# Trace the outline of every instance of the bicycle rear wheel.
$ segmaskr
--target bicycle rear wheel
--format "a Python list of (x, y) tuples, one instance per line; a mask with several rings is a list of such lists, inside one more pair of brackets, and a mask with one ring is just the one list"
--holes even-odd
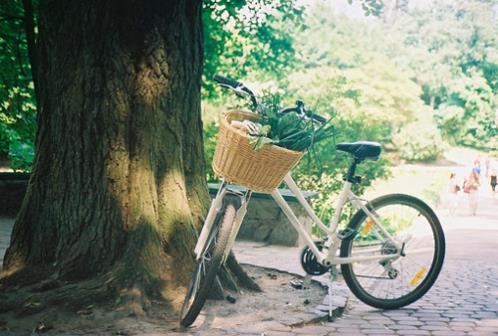
[[(367, 205), (372, 214), (377, 217), (394, 241), (401, 245), (402, 254), (398, 258), (362, 262), (341, 265), (343, 276), (349, 288), (358, 299), (371, 306), (382, 309), (396, 309), (412, 303), (419, 299), (432, 287), (438, 276), (443, 264), (445, 252), (445, 241), (444, 234), (437, 216), (428, 205), (419, 199), (411, 196), (399, 194), (393, 194), (377, 198)], [(342, 241), (340, 252), (340, 257), (353, 257), (368, 254), (391, 255), (399, 252), (399, 248), (379, 229), (372, 219), (368, 217), (364, 211), (360, 210), (354, 216), (348, 226), (348, 230), (354, 234)]]
[(194, 322), (201, 310), (208, 296), (214, 281), (219, 270), (222, 265), (223, 258), (236, 214), (236, 207), (234, 203), (229, 202), (222, 213), (213, 225), (207, 239), (206, 244), (201, 256), (197, 262), (182, 308), (181, 315), (180, 324), (185, 327), (189, 326)]

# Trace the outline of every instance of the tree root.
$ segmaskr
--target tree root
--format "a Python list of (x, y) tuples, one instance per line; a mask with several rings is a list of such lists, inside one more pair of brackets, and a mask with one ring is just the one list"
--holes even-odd
[[(165, 297), (157, 298), (146, 284), (123, 284), (115, 272), (111, 271), (105, 274), (77, 282), (68, 282), (57, 278), (55, 273), (49, 274), (50, 268), (25, 268), (21, 272), (11, 274), (0, 279), (0, 314), (7, 313), (13, 313), (19, 317), (32, 315), (51, 308), (60, 308), (67, 312), (79, 313), (87, 311), (89, 307), (100, 306), (109, 306), (116, 311), (124, 311), (128, 314), (137, 315), (144, 315), (152, 303), (157, 301), (167, 305), (166, 311), (176, 314), (176, 310)], [(226, 298), (225, 289), (234, 292), (239, 292), (242, 288), (250, 291), (261, 292), (261, 288), (243, 269), (238, 263), (234, 255), (230, 253), (225, 265), (220, 272), (216, 281), (213, 286), (211, 299), (222, 299)], [(45, 272), (32, 275), (41, 270)]]
[(258, 292), (262, 292), (262, 290), (258, 284), (250, 277), (248, 275), (243, 269), (237, 261), (235, 257), (232, 252), (231, 252), (226, 262), (226, 266), (234, 276), (237, 280), (239, 286), (251, 291)]

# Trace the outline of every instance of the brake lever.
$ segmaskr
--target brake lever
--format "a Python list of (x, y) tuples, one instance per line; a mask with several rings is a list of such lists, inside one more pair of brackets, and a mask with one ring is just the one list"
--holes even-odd
[(250, 97), (252, 102), (253, 106), (257, 111), (259, 114), (259, 105), (255, 96), (250, 89), (249, 89), (242, 84), (241, 83), (236, 87), (226, 84), (222, 83), (218, 83), (221, 87), (231, 89), (239, 98), (243, 98)]
[(296, 100), (296, 106), (299, 110), (299, 116), (303, 119), (307, 121), (311, 120), (314, 123), (318, 125), (321, 125), (322, 123), (314, 118), (313, 117), (313, 113), (312, 111), (308, 111), (305, 107), (305, 105), (303, 101), (298, 100), (297, 102)]
[(309, 119), (306, 112), (305, 105), (303, 101), (297, 100), (296, 102), (296, 106), (299, 111), (298, 115), (302, 118), (305, 119)]

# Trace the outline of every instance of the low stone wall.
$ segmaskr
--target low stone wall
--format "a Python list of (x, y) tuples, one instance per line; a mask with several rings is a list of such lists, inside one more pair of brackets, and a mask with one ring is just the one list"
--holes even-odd
[[(248, 212), (241, 227), (238, 237), (239, 240), (248, 240), (286, 246), (296, 246), (301, 245), (298, 239), (298, 234), (292, 226), (283, 212), (274, 201), (269, 194), (259, 193), (253, 193), (248, 209)], [(29, 174), (13, 173), (0, 173), (0, 216), (15, 217), (21, 206), (29, 178)], [(300, 205), (295, 197), (286, 189), (280, 191), (302, 224), (310, 231), (312, 222)], [(213, 198), (218, 189), (218, 184), (209, 184), (210, 192)], [(312, 198), (317, 193), (309, 192), (304, 192), (305, 198)]]
[[(253, 193), (248, 207), (248, 211), (237, 237), (238, 240), (248, 240), (267, 243), (273, 245), (296, 246), (303, 246), (302, 242), (299, 241), (299, 237), (296, 231), (277, 204), (269, 194), (259, 193)], [(282, 188), (280, 191), (300, 221), (309, 232), (311, 229), (312, 221), (290, 191)], [(209, 184), (211, 197), (216, 195), (219, 185), (215, 184)], [(317, 194), (313, 192), (305, 192), (304, 196), (308, 199), (313, 197)], [(240, 190), (243, 188), (236, 188)]]

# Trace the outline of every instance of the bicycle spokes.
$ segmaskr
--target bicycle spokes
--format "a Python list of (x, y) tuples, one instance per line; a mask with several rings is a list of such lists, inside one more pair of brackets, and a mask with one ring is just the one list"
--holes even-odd
[[(350, 223), (350, 229), (360, 232), (350, 242), (345, 241), (341, 247), (341, 256), (355, 257), (360, 261), (351, 265), (343, 265), (343, 273), (348, 284), (353, 291), (362, 301), (380, 308), (392, 308), (412, 302), (420, 297), (429, 288), (442, 264), (442, 256), (444, 252), (444, 238), (439, 230), (438, 222), (427, 209), (424, 203), (409, 196), (394, 195), (382, 200), (386, 203), (374, 207), (370, 216), (364, 216), (356, 223)], [(379, 259), (361, 261), (361, 257), (367, 255), (378, 255)]]

